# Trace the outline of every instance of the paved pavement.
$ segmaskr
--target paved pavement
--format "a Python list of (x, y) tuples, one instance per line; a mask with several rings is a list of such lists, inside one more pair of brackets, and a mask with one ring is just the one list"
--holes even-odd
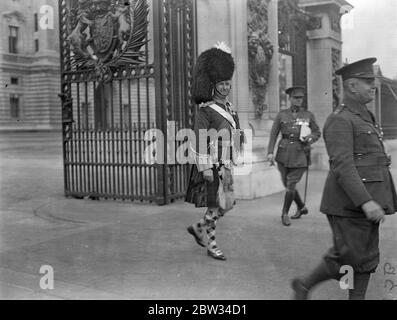
[[(322, 255), (331, 244), (331, 234), (325, 217), (318, 212), (322, 188), (326, 172), (310, 172), (308, 201), (310, 214), (293, 223), (289, 228), (281, 226), (279, 216), (284, 194), (278, 193), (261, 199), (239, 201), (236, 208), (219, 221), (217, 241), (227, 257), (227, 261), (217, 261), (208, 257), (204, 248), (198, 246), (186, 231), (187, 226), (201, 217), (203, 211), (181, 201), (165, 206), (118, 201), (102, 201), (67, 199), (63, 195), (62, 154), (59, 134), (21, 133), (17, 134), (0, 134), (0, 176), (1, 180), (0, 229), (0, 299), (234, 299), (291, 299), (290, 278), (305, 273), (318, 263)], [(397, 298), (397, 287), (388, 292), (392, 284), (397, 285), (397, 275), (385, 274), (384, 269), (397, 268), (397, 215), (389, 216), (381, 228), (381, 263), (369, 286), (367, 299), (384, 299)], [(340, 289), (337, 282), (330, 281), (313, 290), (313, 299), (346, 299), (346, 291)], [(41, 266), (52, 266), (54, 273), (54, 289), (41, 289), (40, 284), (47, 273), (40, 274)], [(397, 167), (394, 163), (392, 173), (397, 181)]]

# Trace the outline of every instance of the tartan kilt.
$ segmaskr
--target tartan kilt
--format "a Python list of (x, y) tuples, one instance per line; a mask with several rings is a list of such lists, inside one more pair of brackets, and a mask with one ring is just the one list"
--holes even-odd
[(217, 199), (217, 195), (219, 186), (219, 179), (218, 170), (212, 168), (214, 178), (214, 182), (209, 182), (203, 179), (203, 172), (199, 172), (196, 165), (192, 165), (188, 186), (185, 199), (186, 202), (191, 203), (195, 205), (195, 207), (218, 207)]

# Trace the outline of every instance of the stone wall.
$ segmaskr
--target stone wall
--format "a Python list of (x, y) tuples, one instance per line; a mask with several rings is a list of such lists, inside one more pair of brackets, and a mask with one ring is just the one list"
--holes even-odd
[[(61, 130), (61, 111), (59, 99), (57, 95), (60, 91), (59, 46), (57, 0), (16, 0), (14, 1), (0, 1), (0, 8), (0, 75), (2, 84), (8, 84), (0, 86), (0, 130), (52, 129)], [(18, 53), (10, 53), (8, 45), (9, 26), (18, 27)], [(17, 97), (19, 101), (19, 112), (18, 117), (11, 117), (10, 97)], [(35, 32), (35, 12), (38, 18), (38, 30)], [(39, 44), (39, 50), (36, 52), (35, 43), (37, 39)], [(17, 84), (12, 83), (11, 78), (17, 79)], [(44, 24), (50, 28), (43, 28)]]

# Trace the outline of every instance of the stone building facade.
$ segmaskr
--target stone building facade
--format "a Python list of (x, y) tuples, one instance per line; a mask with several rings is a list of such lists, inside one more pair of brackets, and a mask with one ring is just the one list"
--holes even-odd
[(57, 95), (60, 91), (59, 56), (59, 42), (57, 0), (7, 0), (0, 2), (0, 122), (0, 130), (60, 130), (61, 126), (59, 99)]

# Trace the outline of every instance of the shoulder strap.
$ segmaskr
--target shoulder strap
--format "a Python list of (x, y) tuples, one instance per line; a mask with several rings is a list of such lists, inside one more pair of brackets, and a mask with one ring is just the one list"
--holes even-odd
[(338, 113), (342, 112), (342, 110), (346, 107), (344, 106), (346, 105), (342, 104), (340, 105), (335, 109), (333, 113), (336, 114), (340, 114)]
[(236, 123), (233, 118), (232, 115), (222, 108), (216, 104), (212, 104), (208, 106), (213, 109), (213, 110), (217, 112), (225, 118), (231, 125), (235, 130), (236, 128)]

